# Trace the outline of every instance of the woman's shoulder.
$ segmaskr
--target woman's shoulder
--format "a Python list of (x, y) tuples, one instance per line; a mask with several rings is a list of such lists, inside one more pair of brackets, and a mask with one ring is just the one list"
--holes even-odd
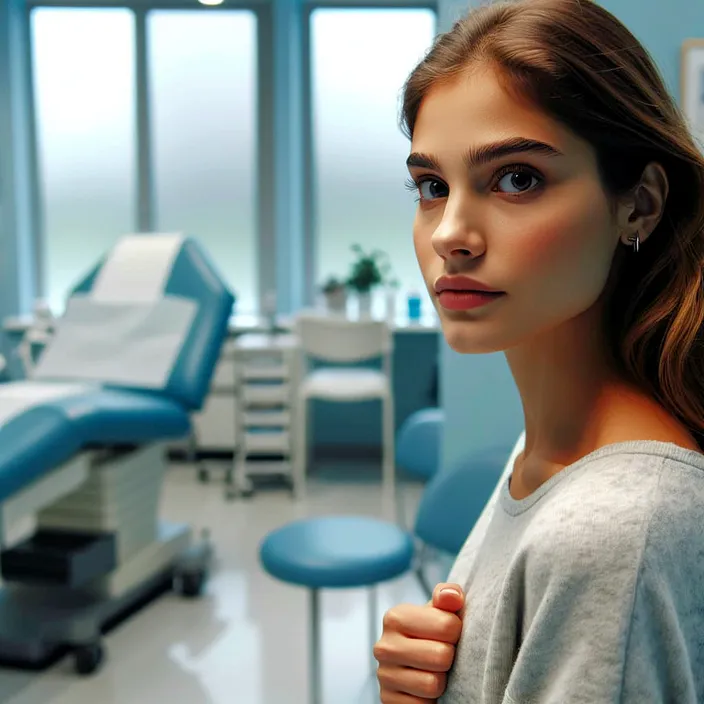
[(547, 545), (552, 552), (559, 545), (566, 556), (572, 555), (581, 560), (591, 554), (596, 562), (602, 560), (606, 551), (623, 556), (646, 550), (667, 553), (673, 549), (682, 550), (688, 541), (686, 555), (693, 549), (699, 550), (701, 527), (704, 523), (704, 454), (672, 444), (650, 441), (633, 441), (604, 448), (585, 458), (567, 482), (561, 482), (561, 491), (554, 492), (541, 508), (527, 533), (534, 545)]
[(619, 443), (607, 446), (585, 458), (585, 470), (582, 479), (589, 482), (589, 473), (593, 474), (593, 484), (599, 499), (630, 504), (638, 502), (651, 513), (662, 504), (665, 508), (673, 503), (679, 506), (689, 505), (697, 511), (704, 503), (704, 455), (699, 451), (667, 442), (645, 440)]
[(704, 455), (700, 451), (680, 446), (674, 443), (650, 440), (633, 440), (606, 445), (584, 457), (568, 469), (570, 474), (574, 470), (575, 490), (582, 490), (584, 481), (589, 483), (598, 500), (610, 499), (627, 502), (631, 499), (641, 500), (646, 496), (651, 500), (656, 500), (660, 495), (689, 485), (696, 493), (704, 489)]
[(652, 550), (677, 551), (683, 556), (701, 553), (701, 532), (704, 525), (704, 456), (699, 452), (673, 447), (664, 455), (657, 474), (657, 485), (653, 497), (648, 534), (648, 544)]
[[(649, 443), (639, 452), (635, 452), (630, 460), (630, 467), (635, 478), (641, 473), (644, 477), (644, 491), (639, 495), (638, 486), (641, 482), (634, 478), (633, 489), (642, 507), (642, 531), (638, 547), (639, 573), (642, 583), (678, 595), (677, 600), (690, 600), (696, 597), (697, 603), (701, 604), (701, 589), (704, 585), (704, 562), (702, 558), (702, 527), (704, 523), (704, 455), (697, 451), (683, 448), (669, 443)], [(616, 524), (612, 534), (619, 532)]]

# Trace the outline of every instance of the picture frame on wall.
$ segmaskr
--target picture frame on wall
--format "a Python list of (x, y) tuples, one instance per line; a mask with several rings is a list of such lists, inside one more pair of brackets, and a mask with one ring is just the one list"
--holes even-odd
[(704, 38), (685, 40), (682, 46), (681, 57), (681, 106), (690, 126), (691, 131), (699, 145), (704, 151)]

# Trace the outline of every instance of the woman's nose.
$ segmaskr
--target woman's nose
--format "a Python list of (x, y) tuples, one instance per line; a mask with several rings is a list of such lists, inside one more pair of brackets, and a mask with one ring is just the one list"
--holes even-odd
[(437, 254), (444, 259), (476, 258), (483, 255), (486, 248), (484, 238), (475, 230), (470, 230), (457, 224), (441, 223), (432, 236), (432, 244)]

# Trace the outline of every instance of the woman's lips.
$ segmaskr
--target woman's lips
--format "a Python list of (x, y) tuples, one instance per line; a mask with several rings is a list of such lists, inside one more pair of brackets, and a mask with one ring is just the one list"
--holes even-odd
[(503, 292), (493, 293), (477, 291), (453, 290), (443, 290), (437, 294), (437, 298), (441, 306), (448, 310), (469, 310), (478, 308), (486, 305), (505, 295)]

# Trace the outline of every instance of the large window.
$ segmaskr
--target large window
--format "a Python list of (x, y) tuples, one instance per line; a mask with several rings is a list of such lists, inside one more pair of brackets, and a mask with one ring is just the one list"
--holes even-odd
[[(129, 8), (39, 7), (31, 12), (33, 76), (39, 183), (43, 219), (42, 288), (54, 311), (61, 312), (70, 289), (121, 236), (146, 225), (157, 231), (184, 231), (199, 239), (236, 291), (238, 312), (247, 313), (259, 310), (260, 268), (269, 276), (277, 268), (277, 252), (260, 252), (259, 206), (275, 196), (258, 190), (260, 145), (259, 123), (261, 86), (258, 59), (258, 35), (263, 32), (269, 50), (270, 23), (258, 27), (257, 13), (243, 9), (153, 9), (135, 14)], [(310, 22), (313, 175), (314, 273), (317, 283), (330, 275), (346, 275), (352, 260), (351, 244), (387, 250), (404, 293), (422, 284), (412, 246), (413, 197), (405, 190), (407, 141), (398, 128), (399, 93), (408, 74), (430, 46), (436, 30), (435, 12), (420, 8), (327, 8), (313, 9)], [(138, 162), (138, 145), (146, 145), (151, 169)], [(283, 159), (284, 150), (267, 142), (263, 151)], [(291, 178), (299, 178), (294, 158)], [(271, 166), (264, 155), (265, 173)]]
[(135, 15), (124, 8), (38, 8), (32, 12), (33, 63), (40, 185), (44, 218), (43, 243), (44, 292), (55, 312), (62, 311), (69, 290), (114, 243), (118, 236), (137, 230), (137, 198), (140, 188), (152, 194), (152, 231), (184, 232), (198, 238), (237, 294), (237, 310), (246, 314), (258, 310), (258, 275), (256, 205), (257, 155), (256, 102), (256, 15), (246, 10), (221, 11), (155, 10), (146, 14), (147, 55), (142, 58), (146, 66), (149, 127), (141, 142), (150, 141), (152, 183), (138, 183), (136, 76), (146, 74), (137, 70)]
[(149, 85), (154, 176), (155, 226), (159, 231), (186, 231), (199, 239), (237, 293), (237, 312), (257, 312), (258, 306), (256, 203), (256, 17), (249, 11), (196, 12), (187, 10), (159, 10), (148, 14)]
[(135, 150), (134, 24), (132, 12), (124, 9), (39, 8), (32, 12), (31, 21), (40, 187), (44, 219), (44, 292), (52, 308), (57, 312), (63, 309), (67, 292), (113, 243), (117, 236), (134, 230), (136, 201)]
[(434, 11), (423, 9), (349, 9), (319, 8), (311, 14), (311, 39), (314, 194), (314, 220), (316, 224), (316, 277), (319, 282), (331, 275), (346, 276), (352, 259), (351, 246), (355, 242), (368, 249), (383, 249), (388, 253), (403, 292), (423, 287), (413, 249), (412, 226), (415, 209), (413, 198), (403, 186), (408, 176), (405, 164), (409, 146), (398, 126), (401, 89), (408, 75), (430, 46), (434, 37), (436, 21)]

